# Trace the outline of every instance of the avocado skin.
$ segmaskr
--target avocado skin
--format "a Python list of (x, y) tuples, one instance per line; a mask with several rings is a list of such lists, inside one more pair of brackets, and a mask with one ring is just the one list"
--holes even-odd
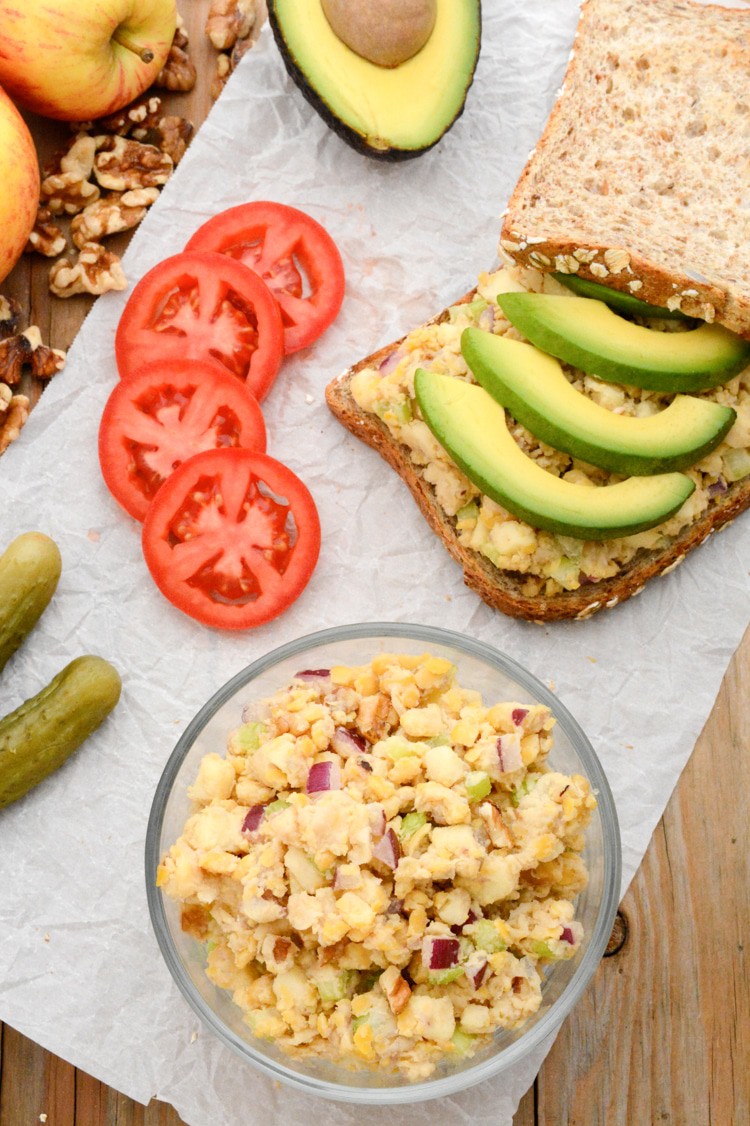
[[(418, 148), (406, 149), (393, 146), (381, 149), (368, 144), (366, 137), (350, 126), (333, 112), (323, 98), (308, 81), (303, 71), (296, 62), (285, 39), (275, 8), (275, 0), (268, 0), (269, 23), (276, 43), (288, 74), (306, 100), (332, 130), (348, 145), (360, 154), (383, 162), (394, 163), (413, 159), (435, 147), (461, 116), (465, 107), (465, 101), (474, 75), (464, 91), (464, 96), (453, 117), (434, 140)], [(481, 6), (479, 6), (479, 27), (476, 50), (475, 65), (478, 60), (481, 47)]]
[[(673, 516), (696, 488), (690, 477), (675, 473), (647, 477), (630, 477), (616, 484), (596, 488), (563, 482), (539, 466), (522, 452), (507, 429), (504, 410), (483, 388), (443, 375), (417, 368), (415, 375), (415, 393), (424, 421), (454, 462), (484, 494), (533, 527), (589, 541), (601, 541), (629, 535), (657, 526)], [(559, 510), (558, 502), (563, 495), (571, 516), (567, 520)], [(456, 393), (464, 400), (463, 418), (457, 418)], [(538, 482), (543, 482), (546, 495), (540, 502)], [(632, 493), (640, 494), (640, 503), (632, 504)], [(523, 476), (528, 476), (530, 483), (524, 487)], [(474, 438), (477, 430), (481, 430), (478, 442)]]
[(617, 290), (576, 274), (565, 274), (553, 272), (552, 276), (560, 283), (579, 296), (590, 297), (602, 301), (613, 309), (629, 315), (641, 317), (687, 321), (694, 320), (679, 310), (670, 310), (664, 307), (651, 305), (630, 294)]
[[(557, 385), (549, 378), (548, 365), (555, 370), (567, 398), (566, 378), (556, 360), (528, 344), (510, 340), (476, 328), (466, 328), (461, 337), (462, 354), (478, 383), (519, 422), (543, 442), (578, 459), (619, 474), (642, 476), (688, 469), (717, 447), (736, 420), (736, 411), (718, 404), (679, 395), (661, 413), (661, 421), (674, 417), (673, 433), (661, 449), (656, 449), (653, 437), (647, 448), (635, 444), (627, 448), (624, 442), (628, 421), (614, 417), (603, 407), (595, 407), (601, 421), (575, 433), (569, 430), (554, 409)], [(687, 448), (680, 441), (679, 420), (688, 404), (706, 414), (702, 443)], [(535, 381), (545, 392), (544, 402), (540, 403), (540, 396), (524, 395), (524, 384), (533, 391)], [(620, 433), (614, 446), (608, 439), (609, 422), (614, 420)], [(588, 406), (582, 393), (570, 387), (570, 391)], [(653, 423), (660, 416), (652, 416)]]
[[(540, 349), (577, 368), (602, 380), (666, 393), (697, 392), (714, 388), (726, 382), (750, 364), (750, 343), (718, 325), (700, 322), (698, 327), (683, 334), (666, 334), (626, 321), (604, 303), (591, 298), (553, 296), (527, 292), (511, 292), (498, 295), (497, 302), (504, 315), (530, 341)], [(618, 330), (618, 322), (624, 332), (639, 340), (640, 345), (667, 339), (684, 355), (675, 362), (642, 361), (624, 350), (617, 355), (611, 344), (613, 330)], [(591, 336), (588, 342), (576, 333), (576, 312), (580, 323), (586, 307), (597, 308), (609, 317), (610, 330), (596, 340)], [(703, 363), (688, 364), (683, 342), (692, 338), (704, 342), (708, 338), (713, 343), (715, 357), (704, 355)], [(550, 323), (546, 316), (547, 309), (562, 302), (570, 303), (568, 323), (564, 325)]]

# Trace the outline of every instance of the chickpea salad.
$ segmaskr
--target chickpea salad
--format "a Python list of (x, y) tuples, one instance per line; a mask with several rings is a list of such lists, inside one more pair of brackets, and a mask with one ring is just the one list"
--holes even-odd
[(414, 1081), (427, 1079), (445, 1058), (471, 1055), (488, 1044), (495, 1031), (519, 1027), (540, 1008), (545, 967), (576, 955), (584, 933), (572, 902), (588, 881), (583, 859), (584, 831), (596, 802), (585, 777), (562, 775), (547, 765), (555, 719), (545, 705), (499, 702), (485, 705), (479, 693), (458, 684), (454, 665), (442, 657), (387, 654), (361, 666), (300, 671), (286, 688), (245, 710), (242, 723), (229, 735), (226, 755), (206, 754), (188, 794), (195, 808), (157, 870), (157, 885), (181, 904), (181, 927), (206, 946), (206, 975), (229, 992), (255, 1036), (273, 1041), (294, 1057), (320, 1057), (351, 1068), (376, 1066)]
[[(461, 331), (470, 326), (523, 341), (523, 335), (507, 321), (495, 300), (500, 292), (525, 291), (574, 296), (552, 276), (530, 267), (509, 266), (479, 276), (475, 300), (452, 307), (446, 320), (414, 328), (378, 368), (362, 368), (351, 380), (351, 394), (360, 409), (377, 415), (397, 442), (408, 448), (410, 459), (434, 491), (436, 503), (454, 521), (459, 544), (482, 555), (500, 570), (522, 577), (522, 592), (526, 597), (553, 596), (564, 590), (572, 590), (618, 575), (641, 551), (662, 550), (735, 482), (750, 475), (750, 368), (702, 396), (734, 409), (738, 418), (717, 448), (686, 471), (696, 488), (675, 515), (657, 527), (628, 536), (602, 541), (587, 541), (534, 528), (485, 495), (460, 470), (423, 421), (415, 398), (414, 379), (418, 367), (474, 382), (461, 350)], [(562, 363), (572, 385), (602, 407), (624, 416), (647, 417), (666, 407), (672, 395), (606, 382)], [(536, 438), (523, 426), (510, 417), (509, 428), (520, 448), (542, 468), (571, 483), (593, 486), (614, 482), (623, 478), (564, 454)], [(662, 331), (681, 331), (678, 322), (650, 321)]]

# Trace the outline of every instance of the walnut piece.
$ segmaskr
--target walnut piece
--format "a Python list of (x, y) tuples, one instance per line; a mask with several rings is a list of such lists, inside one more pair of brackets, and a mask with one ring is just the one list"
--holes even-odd
[(88, 242), (98, 242), (105, 237), (137, 226), (145, 215), (148, 208), (158, 196), (158, 189), (153, 187), (135, 189), (122, 193), (113, 193), (99, 199), (74, 218), (71, 223), (71, 234), (74, 244), (80, 249)]
[(160, 112), (161, 98), (155, 95), (137, 100), (119, 111), (87, 124), (88, 128), (96, 133), (103, 134), (118, 134), (124, 136), (129, 134), (133, 128), (143, 123), (147, 118), (155, 116)]
[(78, 135), (68, 150), (60, 159), (60, 172), (65, 173), (73, 173), (77, 175), (83, 180), (88, 180), (92, 173), (96, 147), (96, 139), (83, 133)]
[(212, 0), (205, 25), (205, 32), (214, 47), (218, 50), (223, 51), (231, 49), (239, 39), (246, 39), (256, 23), (257, 11), (255, 0)]
[(34, 377), (48, 380), (64, 366), (66, 355), (63, 351), (50, 348), (42, 343), (41, 332), (37, 326), (31, 326), (23, 332), (14, 334), (0, 341), (0, 380), (11, 388), (19, 383), (24, 366), (29, 366)]
[(83, 178), (76, 172), (62, 172), (45, 177), (41, 185), (41, 200), (53, 215), (75, 215), (99, 197), (99, 187)]
[(194, 88), (197, 76), (195, 67), (184, 49), (173, 42), (164, 66), (154, 81), (154, 86), (177, 92), (188, 92)]
[(21, 306), (14, 298), (10, 298), (0, 295), (0, 340), (13, 335), (17, 332), (21, 314)]
[(231, 59), (229, 55), (225, 53), (220, 53), (216, 60), (216, 71), (210, 87), (210, 97), (215, 101), (221, 93), (232, 71)]
[(103, 139), (98, 137), (98, 150), (94, 163), (94, 174), (101, 187), (117, 191), (153, 187), (165, 184), (173, 170), (173, 162), (170, 156), (152, 145), (148, 145), (120, 136), (108, 136)]
[(174, 165), (178, 164), (186, 150), (194, 129), (193, 123), (183, 117), (175, 115), (156, 115), (148, 118), (132, 130), (132, 137), (141, 142), (155, 146), (165, 153), (170, 156)]
[(61, 259), (51, 267), (49, 278), (49, 289), (55, 296), (65, 297), (84, 293), (99, 295), (112, 290), (121, 290), (126, 288), (127, 282), (118, 257), (100, 244), (93, 242), (86, 242), (81, 249), (76, 262), (72, 263), (66, 258)]
[(52, 213), (48, 207), (40, 206), (38, 210), (34, 227), (30, 233), (25, 250), (27, 252), (36, 252), (46, 257), (56, 257), (64, 252), (67, 246), (66, 238), (61, 228), (52, 222)]
[(0, 455), (4, 452), (12, 442), (16, 440), (28, 417), (30, 409), (30, 401), (26, 395), (14, 395), (9, 387), (0, 384)]

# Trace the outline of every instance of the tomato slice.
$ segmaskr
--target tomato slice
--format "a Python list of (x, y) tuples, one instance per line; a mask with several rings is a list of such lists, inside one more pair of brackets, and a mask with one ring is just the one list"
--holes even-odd
[(231, 258), (217, 253), (185, 253), (170, 257), (152, 268), (136, 285), (125, 307), (115, 337), (116, 360), (120, 375), (127, 378), (146, 364), (155, 360), (194, 359), (209, 361), (222, 370), (241, 378), (259, 401), (266, 395), (278, 372), (284, 355), (283, 327), (277, 304), (269, 289), (258, 276)]
[(313, 498), (301, 480), (285, 465), (266, 455), (237, 448), (201, 452), (183, 463), (165, 482), (150, 505), (143, 527), (143, 550), (146, 563), (159, 589), (174, 606), (204, 624), (225, 629), (247, 629), (269, 621), (284, 611), (302, 592), (312, 575), (320, 549), (320, 523)]
[(280, 306), (284, 329), (284, 345), (287, 355), (313, 343), (334, 320), (343, 302), (345, 285), (342, 259), (333, 239), (319, 223), (298, 209), (270, 201), (257, 201), (228, 209), (209, 220), (193, 235), (185, 248), (189, 251), (216, 251), (238, 260), (258, 273), (269, 286)]
[(208, 449), (240, 446), (264, 453), (266, 448), (265, 422), (258, 402), (237, 379), (206, 362), (186, 360), (171, 360), (148, 365), (115, 386), (105, 407), (99, 429), (99, 457), (103, 478), (112, 495), (131, 516), (142, 521), (154, 496), (165, 480), (187, 458)]

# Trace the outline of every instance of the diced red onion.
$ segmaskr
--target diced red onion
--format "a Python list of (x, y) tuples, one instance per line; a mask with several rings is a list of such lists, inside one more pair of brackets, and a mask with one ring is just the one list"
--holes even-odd
[(331, 743), (334, 750), (343, 757), (346, 758), (366, 752), (368, 748), (367, 742), (363, 736), (344, 727), (340, 726), (335, 728)]
[(463, 933), (464, 927), (477, 920), (478, 917), (474, 910), (470, 908), (466, 920), (461, 924), (451, 925), (450, 929), (453, 934), (460, 935)]
[(521, 726), (529, 711), (527, 708), (517, 707), (519, 708), (514, 708), (511, 714), (512, 721), (515, 726)]
[(715, 497), (726, 492), (728, 488), (726, 481), (721, 477), (715, 482), (708, 486), (707, 492), (710, 497)]
[(394, 371), (401, 359), (403, 354), (399, 348), (386, 356), (379, 366), (379, 372), (383, 375), (387, 375)]
[(575, 938), (572, 930), (568, 927), (564, 927), (561, 934), (561, 940), (566, 942), (572, 945), (575, 945)]
[(497, 740), (497, 751), (501, 772), (505, 773), (514, 771), (522, 767), (523, 763), (521, 755), (520, 738), (519, 734), (512, 734), (508, 735), (501, 735)]
[(392, 869), (396, 869), (401, 852), (399, 841), (393, 829), (388, 829), (377, 843), (373, 846), (373, 857), (383, 862), (386, 866)]
[(423, 964), (429, 970), (437, 970), (448, 969), (458, 964), (460, 944), (458, 938), (427, 936), (423, 938), (421, 951)]
[(386, 830), (387, 821), (384, 809), (380, 806), (374, 804), (369, 806), (367, 810), (370, 824), (370, 828), (373, 836), (378, 838), (382, 837)]
[(250, 808), (243, 821), (242, 830), (243, 833), (251, 833), (257, 831), (263, 818), (265, 810), (265, 805), (256, 805)]
[(479, 990), (488, 970), (488, 962), (487, 958), (477, 952), (464, 966), (465, 974), (472, 983), (474, 990)]
[(308, 774), (305, 791), (309, 794), (340, 789), (340, 770), (337, 762), (329, 760), (312, 764)]
[(487, 331), (492, 331), (494, 327), (494, 311), (491, 305), (482, 311), (478, 319), (478, 327)]
[(309, 670), (301, 670), (295, 674), (295, 679), (307, 680), (328, 679), (330, 676), (330, 669), (313, 669)]

